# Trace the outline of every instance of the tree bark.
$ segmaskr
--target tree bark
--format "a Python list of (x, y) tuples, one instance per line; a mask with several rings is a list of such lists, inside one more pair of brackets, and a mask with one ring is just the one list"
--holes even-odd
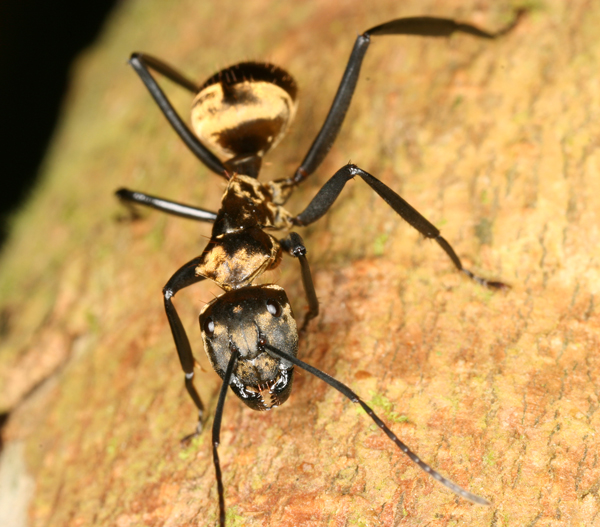
[[(333, 172), (350, 160), (392, 187), (439, 228), (469, 269), (512, 285), (507, 292), (491, 292), (461, 276), (436, 244), (423, 240), (359, 179), (349, 183), (327, 217), (302, 231), (322, 310), (301, 341), (299, 357), (342, 381), (367, 400), (397, 435), (439, 472), (493, 503), (484, 508), (459, 499), (412, 464), (359, 409), (313, 376), (297, 371), (293, 395), (284, 406), (266, 413), (255, 413), (230, 394), (226, 401), (220, 447), (228, 525), (384, 525), (595, 525), (599, 511), (598, 422), (600, 238), (600, 40), (600, 4), (583, 0), (551, 0), (533, 6), (515, 30), (495, 42), (459, 35), (446, 39), (374, 36), (342, 134), (322, 166), (291, 199), (288, 209), (299, 213)], [(510, 2), (384, 0), (375, 8), (357, 0), (336, 4), (316, 2), (161, 2), (148, 0), (123, 2), (98, 43), (78, 63), (65, 116), (46, 163), (42, 184), (18, 218), (0, 264), (0, 311), (3, 320), (0, 353), (0, 409), (11, 414), (3, 433), (5, 447), (0, 474), (13, 475), (12, 504), (25, 503), (30, 526), (127, 525), (215, 525), (218, 511), (209, 429), (185, 448), (178, 440), (194, 429), (196, 412), (185, 391), (159, 290), (178, 267), (201, 252), (211, 228), (151, 211), (133, 223), (111, 194), (122, 186), (217, 210), (224, 184), (199, 164), (178, 140), (125, 60), (133, 50), (157, 55), (200, 81), (229, 64), (248, 59), (268, 60), (289, 70), (300, 86), (300, 108), (289, 136), (267, 159), (262, 180), (291, 176), (322, 124), (357, 33), (390, 19), (417, 15), (445, 16), (493, 30), (506, 25), (515, 14)], [(195, 379), (211, 423), (220, 384), (203, 354), (196, 317), (200, 307), (219, 291), (203, 283), (174, 298), (202, 367)], [(305, 307), (298, 265), (289, 259), (267, 278), (285, 287), (300, 320)], [(168, 94), (184, 115), (190, 102), (185, 93), (168, 85)]]

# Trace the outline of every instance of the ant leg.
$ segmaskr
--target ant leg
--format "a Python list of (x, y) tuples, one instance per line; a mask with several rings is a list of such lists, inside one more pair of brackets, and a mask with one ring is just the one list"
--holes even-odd
[(408, 223), (427, 238), (433, 239), (437, 242), (452, 261), (456, 268), (481, 285), (495, 289), (501, 289), (509, 286), (499, 281), (489, 281), (474, 274), (463, 267), (460, 260), (449, 243), (440, 235), (440, 231), (406, 201), (382, 182), (355, 165), (349, 164), (337, 171), (321, 189), (302, 213), (295, 217), (292, 221), (295, 225), (303, 226), (315, 222), (327, 212), (344, 187), (346, 182), (358, 175), (398, 214)]
[(371, 36), (388, 35), (416, 35), (434, 37), (447, 37), (456, 32), (466, 33), (479, 38), (494, 39), (504, 35), (514, 28), (525, 11), (519, 9), (513, 22), (499, 31), (493, 33), (482, 30), (469, 24), (458, 23), (450, 19), (431, 17), (412, 17), (397, 19), (369, 29), (357, 37), (355, 44), (328, 114), (318, 134), (301, 164), (293, 177), (289, 180), (290, 184), (297, 185), (316, 170), (326, 156), (333, 144), (341, 127), (353, 96), (359, 75), (363, 59), (369, 46)]
[(299, 234), (291, 232), (288, 236), (280, 241), (282, 248), (287, 251), (292, 256), (298, 258), (299, 262), (301, 266), (302, 280), (309, 307), (300, 330), (301, 332), (305, 330), (309, 321), (316, 317), (319, 312), (319, 303), (316, 294), (308, 262), (306, 256), (306, 249)]
[(141, 53), (132, 53), (129, 63), (134, 69), (175, 131), (196, 157), (211, 170), (224, 178), (230, 179), (224, 164), (208, 149), (204, 146), (179, 116), (148, 69), (153, 69), (190, 91), (197, 93), (199, 87), (165, 63), (154, 57)]
[(219, 526), (225, 527), (225, 513), (224, 490), (222, 480), (222, 476), (218, 452), (218, 447), (220, 443), (220, 430), (225, 399), (239, 352), (235, 346), (231, 346), (231, 356), (226, 371), (220, 391), (214, 418), (212, 432), (213, 454), (213, 460), (217, 482), (219, 503)]
[(195, 432), (183, 438), (184, 442), (199, 434), (202, 430), (202, 418), (204, 408), (202, 402), (193, 382), (195, 362), (188, 337), (178, 314), (172, 302), (172, 298), (179, 290), (205, 279), (205, 276), (196, 276), (196, 268), (201, 261), (201, 257), (197, 257), (184, 265), (171, 277), (163, 289), (164, 305), (166, 314), (172, 333), (176, 348), (185, 377), (185, 386), (188, 393), (196, 406), (198, 410), (198, 423)]
[(490, 504), (486, 499), (471, 493), (465, 490), (460, 486), (444, 477), (424, 462), (400, 440), (360, 397), (348, 387), (339, 381), (316, 368), (304, 362), (292, 355), (266, 344), (267, 349), (283, 359), (292, 363), (317, 377), (331, 386), (353, 402), (359, 404), (371, 418), (375, 423), (397, 446), (404, 453), (425, 472), (454, 492), (458, 496), (477, 504), (489, 506)]
[[(217, 214), (211, 211), (173, 201), (167, 200), (143, 193), (122, 188), (115, 192), (116, 196), (127, 205), (133, 203), (152, 208), (170, 214), (190, 219), (212, 223), (216, 220)], [(135, 211), (131, 208), (134, 217), (136, 216)]]

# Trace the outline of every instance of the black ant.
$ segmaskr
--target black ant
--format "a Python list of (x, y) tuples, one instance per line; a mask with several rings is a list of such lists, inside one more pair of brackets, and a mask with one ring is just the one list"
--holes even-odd
[[(279, 240), (266, 232), (308, 225), (318, 220), (328, 211), (348, 180), (358, 175), (400, 216), (423, 235), (436, 241), (458, 269), (479, 284), (495, 289), (507, 287), (501, 282), (489, 281), (464, 268), (450, 244), (440, 235), (440, 231), (400, 196), (376, 178), (355, 165), (347, 164), (335, 173), (300, 214), (294, 216), (283, 207), (295, 188), (316, 170), (330, 149), (340, 129), (353, 95), (362, 63), (372, 36), (398, 34), (440, 37), (460, 32), (487, 39), (494, 39), (509, 32), (521, 18), (518, 12), (514, 22), (499, 32), (491, 33), (448, 19), (429, 17), (401, 18), (372, 28), (358, 36), (330, 110), (321, 129), (300, 166), (292, 177), (264, 183), (257, 181), (263, 156), (282, 139), (295, 113), (297, 89), (294, 79), (281, 68), (268, 63), (244, 62), (227, 68), (212, 76), (200, 87), (160, 60), (142, 53), (133, 53), (129, 62), (138, 74), (173, 128), (198, 159), (228, 182), (218, 213), (122, 188), (115, 193), (122, 200), (151, 207), (167, 213), (213, 224), (211, 239), (201, 255), (182, 266), (169, 280), (163, 290), (165, 309), (185, 377), (185, 387), (199, 411), (198, 426), (188, 439), (202, 431), (203, 405), (193, 383), (195, 361), (187, 335), (171, 299), (181, 289), (206, 279), (215, 281), (225, 292), (204, 306), (199, 319), (205, 349), (213, 368), (223, 380), (219, 395), (212, 431), (213, 455), (218, 489), (220, 526), (225, 524), (224, 492), (217, 448), (220, 441), (220, 428), (227, 386), (251, 409), (268, 410), (285, 403), (291, 392), (294, 366), (298, 366), (324, 381), (362, 407), (387, 436), (420, 468), (461, 497), (481, 505), (489, 505), (488, 501), (463, 489), (434, 470), (409, 449), (381, 420), (363, 400), (345, 385), (297, 358), (298, 330), (286, 292), (277, 285), (251, 285), (257, 277), (279, 265), (283, 250), (299, 260), (308, 307), (301, 330), (320, 312), (302, 238), (294, 232)], [(193, 133), (178, 115), (149, 71), (154, 70), (195, 94), (192, 110)]]

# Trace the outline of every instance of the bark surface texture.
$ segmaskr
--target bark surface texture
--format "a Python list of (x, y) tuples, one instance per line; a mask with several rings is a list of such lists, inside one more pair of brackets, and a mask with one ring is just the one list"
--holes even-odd
[[(288, 204), (298, 214), (330, 175), (350, 160), (390, 185), (438, 227), (470, 269), (513, 286), (508, 292), (491, 293), (460, 275), (439, 248), (410, 229), (360, 179), (349, 183), (329, 215), (300, 233), (306, 242), (322, 311), (300, 343), (299, 357), (340, 379), (365, 398), (402, 439), (442, 474), (493, 502), (489, 509), (461, 501), (414, 466), (355, 406), (317, 379), (298, 371), (293, 394), (284, 406), (266, 413), (253, 412), (229, 394), (224, 412), (221, 448), (228, 526), (458, 526), (598, 525), (599, 509), (600, 231), (600, 3), (583, 0), (544, 0), (529, 4), (530, 12), (512, 33), (493, 43), (462, 35), (437, 40), (411, 37), (373, 37), (346, 124), (325, 162)], [(7, 524), (37, 527), (215, 525), (217, 497), (208, 431), (183, 449), (178, 441), (195, 427), (195, 409), (187, 396), (159, 291), (177, 268), (202, 252), (210, 227), (150, 211), (133, 223), (112, 195), (120, 185), (216, 210), (224, 183), (201, 166), (177, 138), (126, 61), (132, 50), (154, 53), (200, 82), (225, 66), (247, 59), (269, 60), (287, 69), (299, 81), (300, 107), (291, 132), (267, 159), (261, 179), (291, 176), (312, 141), (326, 113), (357, 33), (390, 19), (421, 14), (450, 17), (494, 30), (510, 22), (516, 5), (508, 0), (420, 0), (367, 2), (220, 2), (132, 0), (121, 3), (97, 44), (81, 57), (74, 70), (71, 92), (38, 188), (14, 225), (0, 264), (0, 410), (11, 413), (3, 432), (0, 503)], [(207, 407), (209, 429), (220, 383), (203, 354), (197, 319), (198, 310), (219, 291), (205, 283), (179, 293), (175, 300), (202, 368), (195, 380)], [(285, 287), (299, 317), (305, 309), (298, 264), (288, 259), (268, 278)], [(175, 105), (185, 115), (192, 99), (163, 81)]]

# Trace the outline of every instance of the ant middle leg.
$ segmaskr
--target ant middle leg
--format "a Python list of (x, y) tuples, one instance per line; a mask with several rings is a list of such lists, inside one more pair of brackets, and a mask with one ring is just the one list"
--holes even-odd
[(190, 219), (212, 223), (216, 220), (217, 214), (211, 211), (197, 207), (165, 199), (139, 192), (130, 190), (125, 188), (121, 188), (115, 192), (116, 196), (131, 210), (133, 218), (137, 218), (137, 214), (131, 205), (132, 203), (152, 208), (170, 214)]
[(376, 178), (355, 165), (348, 164), (337, 171), (324, 185), (302, 213), (291, 220), (293, 224), (303, 226), (313, 223), (322, 217), (330, 208), (348, 181), (356, 176), (360, 176), (387, 204), (409, 224), (427, 238), (435, 240), (452, 261), (456, 268), (481, 285), (494, 289), (501, 289), (509, 286), (499, 281), (490, 281), (476, 275), (469, 270), (464, 268), (459, 258), (453, 248), (441, 235), (439, 230), (411, 205), (389, 187)]

